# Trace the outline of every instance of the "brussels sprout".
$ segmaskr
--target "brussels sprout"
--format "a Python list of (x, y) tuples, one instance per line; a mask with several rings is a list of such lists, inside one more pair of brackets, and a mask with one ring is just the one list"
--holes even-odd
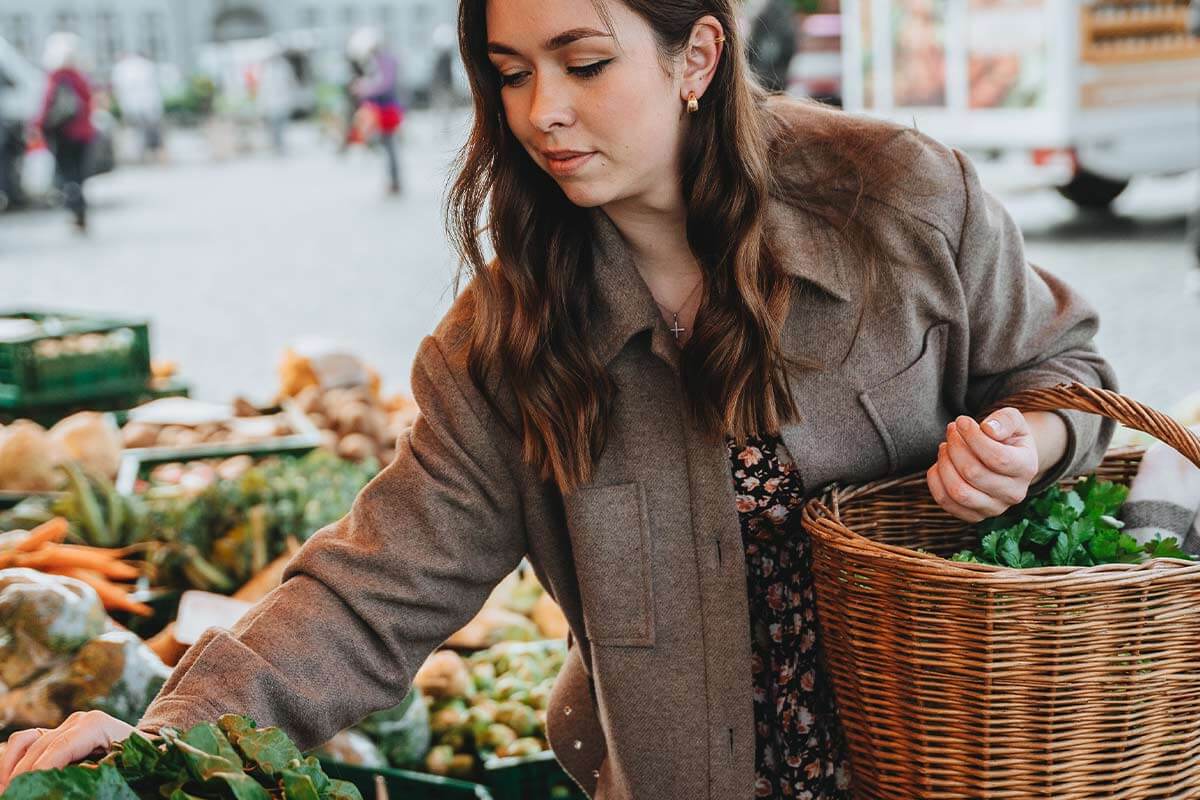
[(496, 722), (507, 726), (513, 729), (519, 737), (527, 737), (537, 733), (539, 728), (536, 714), (534, 710), (522, 704), (509, 701), (500, 704), (495, 716)]
[(485, 694), (491, 693), (494, 689), (497, 677), (495, 665), (487, 662), (483, 662), (474, 665), (471, 669), (471, 674), (474, 680), (477, 692)]
[(434, 735), (439, 737), (458, 727), (462, 726), (467, 720), (467, 712), (464, 704), (448, 705), (434, 712), (430, 719), (430, 726)]
[(450, 729), (439, 738), (439, 744), (452, 747), (456, 753), (467, 751), (473, 738), (470, 727), (464, 725)]
[(522, 757), (531, 756), (543, 752), (544, 748), (542, 740), (534, 737), (525, 737), (516, 740), (508, 746), (497, 752), (497, 755), (501, 757)]
[(496, 751), (503, 749), (509, 746), (519, 738), (513, 729), (503, 724), (491, 724), (486, 730), (483, 735), (478, 741), (479, 748)]
[(449, 774), (451, 765), (455, 756), (453, 748), (445, 745), (438, 745), (431, 749), (426, 757), (425, 764), (425, 769), (430, 773), (437, 775), (446, 776)]
[(530, 689), (530, 696), (529, 705), (539, 710), (545, 710), (548, 706), (553, 688), (554, 679), (547, 679)]
[(520, 690), (528, 690), (529, 684), (512, 675), (505, 674), (497, 679), (492, 695), (496, 699), (501, 701), (510, 699), (513, 694)]
[(457, 754), (452, 758), (448, 767), (448, 776), (461, 779), (470, 779), (476, 774), (476, 761), (474, 756), (469, 754)]

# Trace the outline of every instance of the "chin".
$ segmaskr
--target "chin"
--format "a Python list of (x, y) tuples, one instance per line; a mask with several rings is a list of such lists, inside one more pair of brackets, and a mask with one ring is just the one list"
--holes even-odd
[(562, 181), (559, 185), (567, 199), (577, 206), (584, 208), (593, 208), (602, 206), (612, 201), (616, 195), (612, 190), (587, 181)]

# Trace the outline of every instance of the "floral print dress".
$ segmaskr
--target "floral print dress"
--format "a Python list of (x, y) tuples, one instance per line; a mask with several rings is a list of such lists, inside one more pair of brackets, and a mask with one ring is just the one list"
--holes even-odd
[(809, 540), (799, 521), (804, 499), (803, 486), (785, 445), (776, 437), (750, 437), (743, 447), (727, 438), (746, 561), (752, 635), (752, 664), (756, 734), (756, 797), (793, 798), (800, 800), (844, 800), (848, 797), (849, 773), (844, 744), (834, 707), (829, 680), (820, 667)]

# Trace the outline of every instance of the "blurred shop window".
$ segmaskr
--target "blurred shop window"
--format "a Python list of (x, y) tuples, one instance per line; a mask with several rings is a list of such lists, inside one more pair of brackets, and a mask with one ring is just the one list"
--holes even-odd
[(420, 48), (429, 40), (432, 15), (430, 7), (423, 3), (418, 3), (413, 7), (412, 16), (413, 23), (410, 32), (411, 47)]
[(156, 62), (165, 60), (166, 54), (166, 44), (165, 21), (161, 12), (157, 11), (147, 11), (142, 14), (141, 20), (142, 38), (142, 49), (146, 57), (150, 60)]
[(97, 13), (96, 25), (98, 45), (97, 50), (101, 61), (100, 66), (102, 71), (107, 71), (116, 61), (122, 49), (121, 36), (115, 13), (109, 9)]
[(59, 31), (66, 31), (78, 33), (78, 25), (79, 21), (77, 12), (69, 10), (58, 10), (54, 16), (54, 30)]
[(395, 21), (394, 8), (389, 5), (379, 5), (376, 9), (376, 18), (377, 24), (383, 35), (385, 41), (389, 43), (395, 43)]
[(315, 6), (310, 5), (303, 8), (301, 12), (301, 27), (308, 29), (319, 29), (321, 24), (321, 10)]
[(17, 13), (8, 16), (4, 27), (5, 37), (10, 44), (27, 59), (32, 59), (34, 55), (33, 48), (33, 32), (32, 19), (28, 13)]

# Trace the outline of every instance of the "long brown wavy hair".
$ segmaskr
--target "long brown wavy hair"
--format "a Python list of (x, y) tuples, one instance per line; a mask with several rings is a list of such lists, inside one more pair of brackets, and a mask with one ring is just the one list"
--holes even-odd
[[(788, 372), (817, 365), (785, 356), (780, 337), (789, 310), (790, 278), (782, 272), (765, 236), (765, 210), (770, 197), (781, 197), (831, 224), (847, 247), (862, 249), (869, 236), (857, 227), (855, 214), (886, 137), (880, 128), (834, 112), (816, 113), (810, 129), (798, 134), (781, 113), (790, 102), (769, 98), (749, 71), (730, 0), (619, 0), (643, 18), (653, 30), (664, 62), (684, 51), (695, 23), (710, 14), (725, 28), (726, 46), (705, 97), (705, 112), (691, 116), (682, 153), (683, 194), (688, 208), (687, 238), (704, 273), (705, 287), (693, 334), (681, 353), (681, 374), (689, 411), (700, 429), (713, 436), (776, 432), (782, 423), (800, 416), (788, 384)], [(474, 97), (474, 127), (458, 158), (458, 174), (450, 188), (446, 210), (447, 231), (462, 260), (455, 291), (466, 276), (475, 280), (467, 358), (472, 381), (483, 390), (490, 372), (498, 369), (520, 408), (524, 461), (566, 493), (591, 479), (593, 463), (604, 448), (615, 386), (584, 334), (593, 299), (585, 290), (594, 269), (587, 212), (569, 201), (555, 182), (535, 164), (508, 128), (500, 98), (501, 82), (487, 54), (486, 0), (460, 0), (459, 43)], [(821, 173), (794, 166), (810, 149), (827, 149)], [(480, 237), (484, 228), (497, 258), (489, 264)], [(862, 276), (866, 296), (872, 275)], [(606, 20), (601, 0), (593, 0)]]

